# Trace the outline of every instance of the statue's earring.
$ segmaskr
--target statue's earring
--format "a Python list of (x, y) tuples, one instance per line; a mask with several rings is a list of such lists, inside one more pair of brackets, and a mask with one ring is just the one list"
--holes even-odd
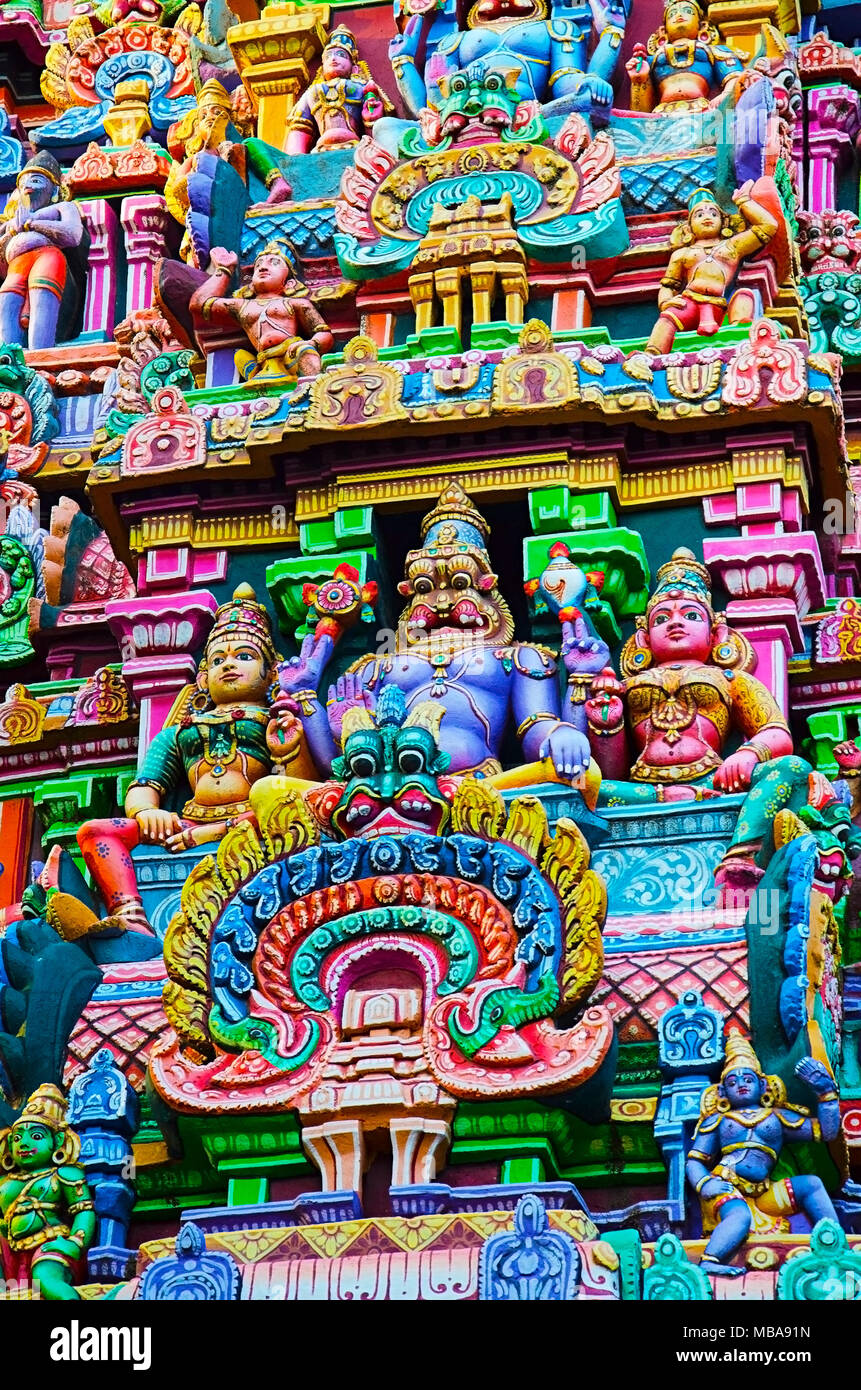
[(16, 1167), (15, 1161), (12, 1155), (7, 1151), (0, 1162), (0, 1166), (5, 1170), (10, 1171)]
[(620, 656), (620, 668), (623, 676), (629, 676), (646, 669), (652, 664), (653, 658), (648, 633), (647, 622), (644, 616), (639, 616), (636, 620), (635, 632), (627, 640), (623, 646)]
[(718, 1111), (725, 1114), (731, 1111), (732, 1107), (731, 1103), (727, 1097), (719, 1095), (716, 1106)]
[(53, 1150), (51, 1157), (54, 1164), (58, 1166), (66, 1160), (66, 1153), (65, 1142)]

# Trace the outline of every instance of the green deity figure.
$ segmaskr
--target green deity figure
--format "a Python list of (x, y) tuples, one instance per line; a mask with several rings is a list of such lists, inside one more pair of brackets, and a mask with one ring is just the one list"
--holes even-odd
[(81, 1148), (78, 1136), (66, 1126), (66, 1101), (57, 1087), (45, 1083), (31, 1096), (20, 1117), (0, 1134), (0, 1242), (4, 1278), (38, 1284), (42, 1299), (68, 1301), (80, 1298), (72, 1283), (78, 1264), (93, 1238), (96, 1224), (92, 1199), (83, 1170), (76, 1162)]

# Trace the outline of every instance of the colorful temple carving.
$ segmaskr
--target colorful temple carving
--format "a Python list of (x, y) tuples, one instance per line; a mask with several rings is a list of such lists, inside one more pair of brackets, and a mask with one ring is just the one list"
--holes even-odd
[(0, 1297), (77, 1301), (438, 1299), (656, 1301), (861, 1299), (861, 48), (851, 6), (836, 0), (396, 1), (27, 3), (3, 8), (0, 137), (0, 755)]

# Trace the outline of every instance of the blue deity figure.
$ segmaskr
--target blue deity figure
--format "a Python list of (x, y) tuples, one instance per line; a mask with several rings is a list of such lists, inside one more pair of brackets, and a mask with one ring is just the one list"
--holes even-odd
[[(458, 484), (452, 483), (422, 523), (422, 547), (407, 554), (405, 579), (397, 586), (407, 601), (391, 651), (359, 658), (330, 690), (326, 716), (315, 691), (333, 649), (333, 636), (308, 637), (299, 656), (279, 668), (281, 691), (296, 705), (308, 749), (320, 772), (327, 773), (338, 750), (344, 715), (357, 706), (373, 711), (382, 692), (393, 684), (404, 692), (409, 710), (422, 701), (439, 699), (447, 711), (438, 740), (455, 776), (473, 772), (486, 777), (500, 775), (503, 738), (511, 720), (536, 782), (577, 779), (588, 767), (590, 755), (583, 705), (572, 703), (570, 688), (562, 701), (557, 662), (552, 652), (534, 644), (513, 642), (513, 618), (497, 587), (486, 546), (489, 527)], [(576, 654), (579, 669), (601, 670), (608, 649), (582, 626), (566, 625), (561, 659), (567, 666)], [(524, 785), (531, 778), (522, 768)]]
[[(442, 85), (480, 59), (513, 68), (516, 93), (520, 101), (536, 101), (542, 105), (560, 99), (559, 112), (581, 107), (608, 114), (614, 96), (611, 81), (620, 53), (630, 0), (591, 0), (587, 3), (565, 4), (549, 0), (478, 0), (468, 12), (465, 28), (460, 27), (451, 0), (435, 8), (396, 2), (396, 15), (402, 22), (402, 30), (390, 44), (389, 56), (404, 103), (414, 115), (427, 106), (439, 109), (443, 102)], [(590, 39), (594, 28), (597, 38), (590, 56)]]
[(727, 1039), (727, 1058), (719, 1085), (707, 1088), (703, 1095), (700, 1115), (687, 1161), (687, 1178), (701, 1199), (704, 1234), (711, 1235), (701, 1262), (710, 1274), (743, 1275), (744, 1269), (727, 1263), (752, 1231), (759, 1236), (789, 1231), (789, 1217), (801, 1211), (812, 1225), (825, 1217), (836, 1221), (835, 1210), (820, 1178), (809, 1174), (774, 1180), (771, 1175), (785, 1144), (814, 1140), (833, 1141), (840, 1129), (839, 1101), (833, 1076), (825, 1065), (808, 1056), (800, 1061), (795, 1070), (817, 1096), (817, 1119), (804, 1108), (788, 1104), (784, 1085), (778, 1076), (765, 1076), (750, 1042), (736, 1032)]

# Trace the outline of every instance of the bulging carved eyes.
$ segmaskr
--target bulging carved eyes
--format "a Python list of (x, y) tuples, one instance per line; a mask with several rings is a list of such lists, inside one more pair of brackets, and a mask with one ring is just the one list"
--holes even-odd
[(451, 90), (454, 92), (462, 92), (467, 90), (467, 83), (464, 78), (455, 76), (451, 82)]
[(452, 577), (451, 583), (453, 588), (458, 589), (464, 589), (469, 587), (471, 582), (470, 574), (463, 572), (457, 572)]
[(350, 770), (353, 777), (360, 778), (367, 778), (372, 776), (378, 771), (377, 761), (371, 753), (361, 752), (350, 757)]
[(426, 594), (432, 591), (433, 586), (431, 580), (425, 576), (419, 576), (413, 583), (414, 592), (418, 594)]
[(420, 773), (425, 770), (425, 758), (420, 750), (413, 748), (408, 748), (400, 751), (398, 758), (398, 765), (401, 772), (410, 775)]
[(502, 83), (500, 77), (496, 74), (491, 74), (486, 78), (485, 85), (486, 89), (490, 91), (497, 91), (502, 89)]

